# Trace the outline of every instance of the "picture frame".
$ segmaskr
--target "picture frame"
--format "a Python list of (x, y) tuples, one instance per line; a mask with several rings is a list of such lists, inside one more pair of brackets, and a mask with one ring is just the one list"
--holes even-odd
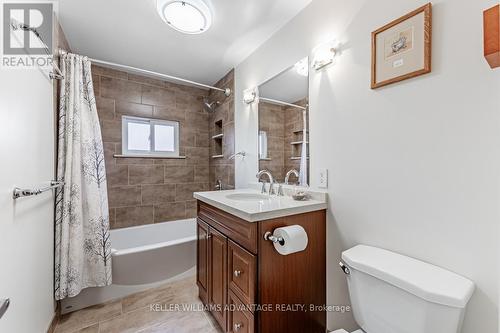
[(375, 89), (432, 72), (431, 71), (432, 37), (432, 4), (429, 3), (372, 32), (372, 63), (371, 88)]

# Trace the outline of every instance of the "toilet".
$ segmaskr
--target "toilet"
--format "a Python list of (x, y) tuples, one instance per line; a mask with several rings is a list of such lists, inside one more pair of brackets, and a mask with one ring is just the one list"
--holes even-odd
[[(460, 333), (466, 306), (474, 291), (474, 283), (459, 275), (436, 266), (405, 256), (379, 248), (363, 245), (358, 245), (342, 253), (342, 261), (340, 265), (347, 277), (350, 299), (355, 320), (361, 329), (351, 333)], [(350, 333), (342, 329), (331, 333)]]

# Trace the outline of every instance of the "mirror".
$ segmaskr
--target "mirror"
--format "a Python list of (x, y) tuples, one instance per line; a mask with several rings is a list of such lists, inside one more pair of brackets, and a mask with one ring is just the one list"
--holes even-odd
[(258, 134), (259, 150), (259, 170), (269, 170), (277, 182), (284, 183), (287, 173), (291, 170), (297, 170), (300, 176), (290, 175), (288, 180), (289, 184), (298, 184), (302, 186), (307, 186), (309, 177), (309, 147), (308, 142), (309, 138), (308, 87), (308, 58), (306, 57), (276, 76), (259, 86), (259, 130)]

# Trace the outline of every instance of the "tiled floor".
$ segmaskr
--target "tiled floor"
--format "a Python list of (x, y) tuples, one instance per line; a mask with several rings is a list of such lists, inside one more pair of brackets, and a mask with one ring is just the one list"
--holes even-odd
[[(122, 299), (76, 311), (63, 316), (56, 328), (55, 333), (192, 333), (218, 333), (222, 332), (209, 314), (200, 309), (201, 303), (197, 297), (198, 291), (193, 276), (170, 284), (128, 296)], [(178, 304), (182, 307), (189, 307), (188, 311), (170, 311), (173, 304)]]

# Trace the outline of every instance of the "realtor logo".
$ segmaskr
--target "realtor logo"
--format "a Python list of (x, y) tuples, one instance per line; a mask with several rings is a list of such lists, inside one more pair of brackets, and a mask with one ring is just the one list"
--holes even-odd
[(3, 3), (3, 55), (46, 55), (46, 50), (52, 50), (53, 3), (13, 3)]

